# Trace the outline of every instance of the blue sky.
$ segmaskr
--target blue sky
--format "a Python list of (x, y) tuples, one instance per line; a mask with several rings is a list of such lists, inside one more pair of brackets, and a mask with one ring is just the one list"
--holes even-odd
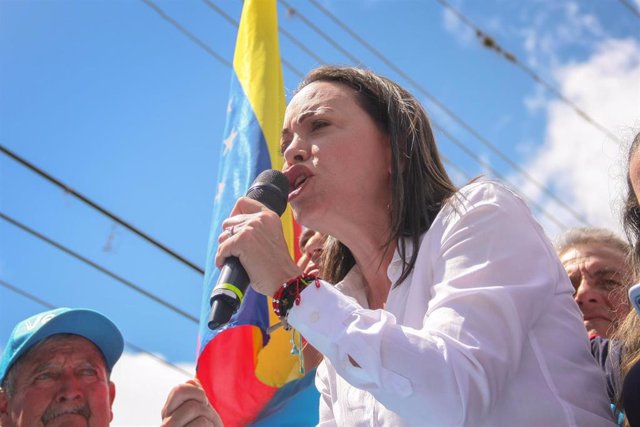
[[(617, 227), (616, 197), (621, 193), (621, 165), (625, 146), (640, 126), (640, 18), (619, 0), (588, 2), (529, 0), (452, 1), (453, 5), (523, 63), (609, 130), (615, 140), (594, 128), (520, 69), (480, 44), (471, 30), (435, 1), (317, 0), (320, 5), (382, 54), (393, 68), (365, 48), (310, 1), (292, 0), (278, 3), (280, 27), (317, 56), (313, 58), (281, 33), (281, 55), (294, 69), (283, 66), (287, 99), (303, 74), (321, 62), (366, 66), (403, 84), (423, 102), (435, 124), (455, 136), (474, 156), (469, 156), (439, 133), (441, 152), (451, 161), (450, 170), (458, 185), (477, 175), (498, 171), (533, 204), (551, 213), (547, 217), (534, 207), (534, 211), (551, 237), (563, 230), (550, 217), (570, 227), (580, 222), (459, 124), (461, 120), (593, 225)], [(205, 45), (208, 51), (178, 30), (145, 1), (31, 1), (0, 0), (0, 144), (39, 167), (195, 263), (204, 266), (225, 118), (236, 29), (217, 9), (238, 21), (242, 1), (153, 1), (169, 16)], [(0, 211), (196, 317), (199, 311), (203, 277), (0, 152)], [(97, 309), (112, 318), (130, 342), (191, 370), (195, 354), (197, 325), (23, 231), (0, 218), (0, 279), (57, 306), (82, 306)], [(114, 425), (154, 425), (169, 386), (187, 378), (148, 361), (131, 349), (117, 377), (121, 391)], [(0, 348), (15, 322), (43, 309), (28, 299), (0, 285)], [(140, 393), (141, 371), (134, 361), (158, 378), (157, 393)], [(131, 408), (128, 396), (149, 395)], [(433, 98), (455, 114), (456, 120), (433, 104)], [(397, 72), (397, 68), (410, 77), (419, 87)], [(306, 19), (322, 31), (313, 31)], [(339, 49), (324, 38), (330, 36)]]

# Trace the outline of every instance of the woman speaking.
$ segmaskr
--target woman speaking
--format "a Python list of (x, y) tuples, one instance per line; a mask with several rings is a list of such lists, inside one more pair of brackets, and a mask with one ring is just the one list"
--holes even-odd
[(223, 225), (227, 230), (220, 235), (216, 262), (220, 267), (227, 256), (238, 256), (257, 292), (274, 297), (275, 312), (325, 356), (315, 379), (320, 392), (320, 425), (363, 426), (435, 425), (514, 426), (600, 426), (613, 425), (601, 372), (591, 357), (580, 313), (572, 297), (573, 288), (549, 241), (523, 201), (499, 183), (475, 181), (457, 190), (443, 167), (426, 114), (416, 99), (396, 83), (359, 68), (321, 67), (307, 75), (286, 110), (281, 142), (285, 173), (291, 185), (289, 201), (298, 223), (332, 237), (324, 250), (322, 280), (306, 276), (289, 256), (278, 216), (248, 197), (240, 199)]

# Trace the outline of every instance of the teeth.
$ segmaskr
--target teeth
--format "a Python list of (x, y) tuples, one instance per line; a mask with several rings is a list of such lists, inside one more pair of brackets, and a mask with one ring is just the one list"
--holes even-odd
[(300, 186), (307, 178), (305, 175), (301, 175), (297, 177), (294, 183), (294, 187), (296, 188)]

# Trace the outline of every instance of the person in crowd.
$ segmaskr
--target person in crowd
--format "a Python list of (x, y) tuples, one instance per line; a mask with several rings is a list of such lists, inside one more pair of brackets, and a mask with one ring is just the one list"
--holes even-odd
[(312, 275), (318, 275), (320, 267), (320, 260), (323, 252), (323, 248), (326, 237), (321, 233), (306, 228), (301, 235), (299, 241), (299, 247), (302, 254), (297, 264), (302, 269), (305, 274)]
[[(17, 323), (6, 344), (0, 363), (0, 427), (14, 427), (48, 425), (71, 425), (108, 426), (113, 418), (112, 407), (116, 393), (116, 387), (110, 379), (111, 371), (123, 352), (124, 344), (123, 338), (117, 327), (105, 316), (93, 310), (63, 307), (37, 314)], [(219, 416), (209, 404), (202, 388), (196, 380), (190, 380), (172, 390), (162, 411), (163, 426), (207, 425), (222, 426)]]
[(291, 184), (289, 201), (298, 222), (331, 237), (324, 247), (322, 279), (307, 279), (289, 255), (278, 216), (256, 201), (241, 197), (223, 227), (215, 262), (220, 267), (228, 256), (238, 256), (257, 292), (274, 297), (274, 310), (325, 356), (315, 380), (320, 392), (320, 425), (455, 426), (558, 425), (613, 426), (602, 375), (590, 353), (579, 310), (572, 298), (574, 290), (552, 246), (524, 202), (503, 185), (478, 180), (457, 189), (444, 169), (427, 116), (418, 101), (399, 85), (372, 72), (356, 68), (325, 66), (309, 72), (286, 109), (281, 143), (285, 173)]
[[(621, 357), (619, 374), (622, 379), (622, 385), (618, 391), (618, 407), (624, 411), (626, 417), (625, 421), (626, 425), (640, 426), (640, 318), (636, 310), (631, 310), (614, 334), (612, 340), (619, 344)], [(628, 167), (626, 200), (623, 212), (623, 225), (629, 241), (632, 247), (631, 256), (635, 283), (640, 282), (640, 206), (639, 202), (640, 196), (640, 139), (639, 132), (633, 140), (629, 150), (627, 162)]]
[(564, 233), (556, 243), (556, 250), (575, 290), (574, 298), (583, 315), (583, 320), (590, 338), (597, 336), (607, 338), (615, 329), (619, 323), (629, 312), (628, 298), (625, 292), (631, 279), (631, 273), (628, 258), (630, 247), (627, 243), (608, 230), (597, 228), (575, 228)]
[(592, 354), (605, 374), (607, 382), (607, 393), (615, 414), (619, 414), (616, 404), (616, 396), (621, 386), (619, 370), (620, 362), (620, 347), (608, 339), (615, 331), (619, 324), (630, 311), (626, 292), (632, 280), (632, 274), (629, 259), (630, 245), (609, 230), (589, 227), (568, 230), (556, 241), (556, 250), (575, 289), (574, 298), (582, 313), (584, 324), (589, 336)]
[[(302, 270), (304, 275), (319, 275), (321, 267), (321, 259), (326, 236), (316, 231), (309, 229), (305, 229), (301, 235), (299, 241), (299, 247), (302, 254), (297, 264)], [(305, 373), (309, 372), (318, 367), (322, 360), (322, 354), (305, 340), (303, 347), (303, 367)]]

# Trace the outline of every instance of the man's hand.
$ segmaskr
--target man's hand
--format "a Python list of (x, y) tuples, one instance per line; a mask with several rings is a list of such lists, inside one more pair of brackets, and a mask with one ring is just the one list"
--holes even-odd
[(162, 418), (162, 427), (181, 427), (186, 426), (195, 427), (200, 426), (205, 427), (224, 427), (220, 417), (208, 401), (205, 393), (199, 381), (194, 378), (173, 388), (168, 397), (161, 414)]

